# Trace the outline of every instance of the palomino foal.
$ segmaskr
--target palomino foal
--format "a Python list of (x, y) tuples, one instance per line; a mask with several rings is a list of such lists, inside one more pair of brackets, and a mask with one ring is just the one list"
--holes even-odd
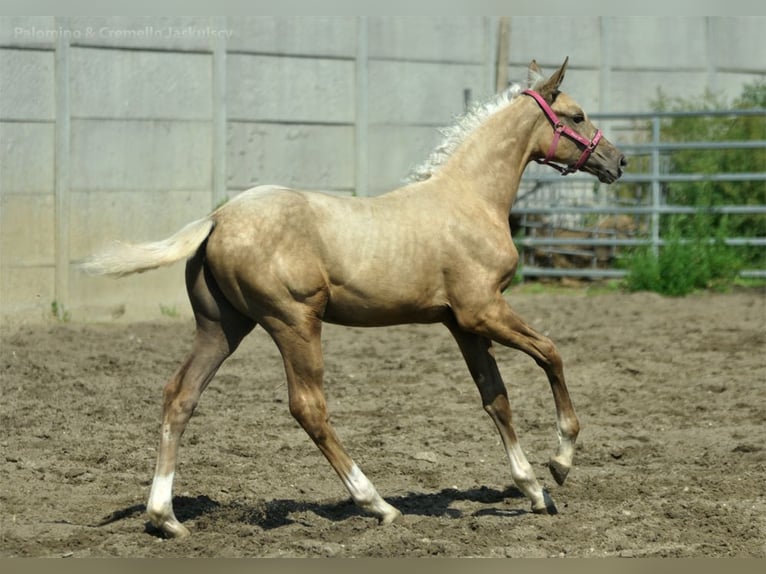
[(505, 388), (493, 355), (493, 342), (518, 349), (535, 359), (547, 375), (555, 401), (559, 442), (548, 468), (561, 485), (571, 467), (579, 425), (566, 387), (560, 355), (551, 341), (528, 326), (510, 307), (502, 293), (512, 280), (518, 260), (507, 221), (524, 168), (532, 160), (548, 163), (565, 173), (583, 169), (609, 184), (621, 176), (625, 157), (594, 127), (578, 104), (560, 90), (567, 61), (550, 77), (545, 79), (534, 61), (529, 67), (529, 91), (512, 88), (465, 116), (407, 186), (374, 198), (344, 198), (271, 186), (249, 189), (201, 220), (194, 221), (166, 240), (136, 245), (121, 244), (84, 262), (83, 267), (91, 273), (119, 276), (155, 268), (186, 258), (186, 283), (197, 327), (191, 352), (165, 387), (159, 451), (147, 509), (151, 522), (172, 538), (190, 534), (177, 519), (172, 508), (172, 487), (180, 438), (203, 392), (221, 364), (257, 324), (263, 326), (279, 348), (287, 375), (290, 411), (334, 468), (356, 503), (384, 523), (393, 522), (401, 513), (385, 501), (342, 446), (330, 423), (323, 390), (322, 321), (359, 326), (442, 322), (454, 336), (480, 393), (483, 406), (499, 430), (510, 464), (512, 477), (536, 513), (555, 513), (555, 504), (538, 481), (518, 441)]

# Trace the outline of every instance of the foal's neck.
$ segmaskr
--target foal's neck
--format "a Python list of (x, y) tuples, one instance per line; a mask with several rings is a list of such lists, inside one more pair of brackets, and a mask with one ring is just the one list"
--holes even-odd
[(537, 120), (535, 114), (528, 113), (529, 109), (522, 100), (511, 104), (489, 118), (469, 136), (442, 168), (439, 173), (445, 185), (455, 190), (462, 195), (468, 194), (489, 203), (506, 217), (515, 200), (522, 174), (531, 157), (532, 151), (531, 137)]

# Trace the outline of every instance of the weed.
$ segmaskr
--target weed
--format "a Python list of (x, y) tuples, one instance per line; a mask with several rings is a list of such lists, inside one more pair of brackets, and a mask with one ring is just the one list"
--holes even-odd
[(69, 322), (71, 319), (71, 315), (69, 311), (65, 309), (64, 305), (56, 300), (53, 300), (51, 304), (51, 313), (52, 317), (58, 321), (65, 322)]
[(164, 305), (160, 303), (159, 306), (161, 314), (164, 316), (172, 318), (177, 318), (181, 315), (175, 306), (170, 306)]

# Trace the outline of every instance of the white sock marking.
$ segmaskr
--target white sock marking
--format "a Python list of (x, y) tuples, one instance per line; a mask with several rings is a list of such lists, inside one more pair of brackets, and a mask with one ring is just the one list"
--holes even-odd
[(343, 477), (343, 481), (356, 504), (362, 508), (376, 515), (383, 520), (389, 521), (399, 515), (399, 511), (386, 502), (379, 494), (372, 483), (359, 468), (355, 463), (346, 477)]
[(168, 509), (172, 508), (172, 488), (174, 476), (174, 471), (167, 475), (155, 475), (153, 481), (147, 506), (147, 511), (151, 514), (165, 514)]
[(361, 504), (370, 504), (376, 497), (380, 498), (374, 486), (355, 463), (348, 476), (344, 478), (344, 482), (352, 497), (355, 501)]

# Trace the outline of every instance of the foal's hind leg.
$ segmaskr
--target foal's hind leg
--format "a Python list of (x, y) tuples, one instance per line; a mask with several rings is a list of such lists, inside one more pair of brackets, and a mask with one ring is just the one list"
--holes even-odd
[(283, 357), (288, 383), (290, 412), (322, 452), (343, 482), (355, 503), (360, 507), (376, 516), (382, 524), (391, 523), (401, 515), (400, 511), (383, 500), (374, 486), (345, 451), (329, 421), (326, 401), (323, 391), (323, 360), (321, 348), (321, 321), (313, 317), (301, 316), (284, 323), (272, 319), (263, 323), (276, 343)]
[(533, 512), (544, 514), (556, 514), (556, 509), (552, 499), (540, 485), (521, 447), (512, 424), (512, 415), (506, 389), (497, 366), (492, 349), (492, 342), (488, 339), (462, 330), (455, 324), (447, 324), (457, 341), (472, 376), (480, 392), (484, 408), (496, 425), (501, 436), (511, 467), (511, 474), (519, 489), (531, 500)]
[(194, 311), (197, 326), (192, 351), (164, 388), (164, 396), (159, 450), (156, 467), (147, 507), (147, 513), (152, 523), (168, 537), (187, 537), (190, 531), (177, 520), (172, 507), (172, 488), (180, 439), (203, 391), (221, 364), (235, 349), (244, 336), (252, 330), (254, 322), (235, 311), (223, 297), (209, 272), (203, 270), (200, 253), (187, 263), (187, 286)]
[(508, 305), (500, 292), (489, 303), (474, 307), (468, 312), (457, 314), (459, 324), (466, 330), (484, 336), (504, 345), (521, 350), (535, 360), (545, 371), (553, 394), (557, 416), (557, 426), (559, 442), (557, 451), (549, 462), (549, 468), (554, 478), (559, 485), (563, 484), (572, 464), (576, 439), (579, 433), (580, 426), (565, 383), (562, 360), (553, 342), (548, 338), (538, 333), (523, 321)]

